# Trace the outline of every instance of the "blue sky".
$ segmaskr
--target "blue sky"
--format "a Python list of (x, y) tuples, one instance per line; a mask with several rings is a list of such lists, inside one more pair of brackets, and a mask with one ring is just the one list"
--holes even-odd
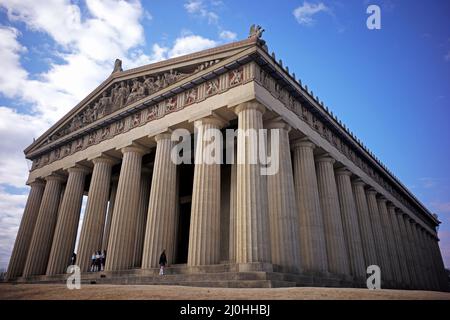
[[(264, 37), (271, 51), (287, 65), (400, 179), (442, 222), (440, 229), (441, 247), (446, 265), (450, 268), (450, 153), (449, 149), (450, 53), (450, 2), (445, 0), (423, 1), (394, 0), (302, 1), (222, 1), (218, 0), (154, 1), (43, 1), (1, 0), (0, 5), (0, 58), (2, 69), (0, 73), (0, 170), (0, 268), (6, 268), (28, 191), (24, 186), (29, 165), (24, 159), (22, 150), (84, 97), (110, 74), (115, 58), (122, 58), (125, 69), (245, 38), (252, 23), (261, 24), (265, 29)], [(366, 26), (367, 8), (371, 3), (381, 7), (381, 30), (369, 30)]]

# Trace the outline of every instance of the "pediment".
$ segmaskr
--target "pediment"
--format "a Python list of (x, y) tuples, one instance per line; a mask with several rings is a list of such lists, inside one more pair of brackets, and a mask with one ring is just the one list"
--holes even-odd
[(48, 130), (27, 148), (24, 151), (27, 156), (55, 144), (76, 132), (81, 131), (85, 128), (113, 114), (120, 113), (119, 109), (124, 111), (129, 107), (160, 91), (173, 87), (193, 75), (212, 68), (222, 61), (227, 60), (256, 44), (255, 39), (250, 38), (245, 40), (172, 59), (125, 71), (115, 71), (100, 85), (59, 121)]

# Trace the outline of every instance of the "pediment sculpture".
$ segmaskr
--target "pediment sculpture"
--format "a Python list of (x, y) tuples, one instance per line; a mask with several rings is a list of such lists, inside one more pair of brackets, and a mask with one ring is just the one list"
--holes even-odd
[[(219, 60), (215, 60), (205, 62), (196, 67), (194, 71), (190, 73), (183, 73), (176, 70), (172, 70), (163, 73), (152, 75), (146, 75), (128, 80), (124, 80), (115, 83), (108, 88), (95, 100), (87, 105), (82, 111), (78, 113), (62, 128), (47, 138), (46, 143), (50, 143), (100, 119), (139, 100), (173, 84), (187, 77), (193, 73), (201, 71), (219, 62)], [(121, 70), (121, 65), (120, 60), (116, 63), (117, 71)]]

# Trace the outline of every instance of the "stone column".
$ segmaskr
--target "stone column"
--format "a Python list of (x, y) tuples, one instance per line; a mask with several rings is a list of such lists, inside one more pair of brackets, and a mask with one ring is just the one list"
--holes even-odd
[(159, 259), (161, 252), (165, 249), (169, 265), (174, 261), (175, 233), (176, 231), (177, 217), (176, 213), (177, 193), (176, 187), (177, 183), (177, 166), (171, 159), (171, 151), (174, 146), (169, 133), (164, 133), (156, 136), (155, 139), (157, 143), (150, 193), (146, 228), (143, 253), (142, 265), (142, 269), (155, 268), (159, 266)]
[(114, 175), (111, 179), (111, 185), (110, 189), (111, 189), (109, 198), (109, 202), (106, 221), (103, 233), (102, 242), (102, 250), (107, 250), (111, 225), (112, 218), (113, 214), (115, 201), (117, 192), (117, 189), (119, 177), (118, 175)]
[(436, 273), (439, 280), (439, 284), (441, 292), (442, 291), (448, 291), (449, 289), (448, 276), (445, 270), (445, 269), (441, 253), (438, 242), (440, 240), (435, 237), (432, 237), (430, 241), (429, 247), (431, 252), (433, 256), (433, 260), (435, 263), (436, 269)]
[(394, 276), (390, 259), (389, 255), (389, 251), (388, 247), (387, 240), (383, 227), (381, 217), (379, 211), (376, 197), (377, 193), (375, 189), (371, 188), (366, 190), (366, 194), (368, 205), (369, 215), (373, 223), (372, 224), (374, 236), (374, 241), (378, 259), (380, 262), (379, 267), (380, 265), (381, 272), (382, 286), (384, 286), (385, 280), (390, 287), (394, 278)]
[(366, 269), (367, 267), (364, 262), (364, 256), (358, 222), (358, 217), (356, 211), (355, 199), (353, 195), (352, 186), (350, 180), (352, 173), (348, 170), (344, 168), (335, 170), (337, 187), (339, 198), (339, 203), (341, 208), (342, 220), (342, 224), (344, 228), (344, 236), (346, 240), (350, 262), (350, 268), (351, 274), (355, 277), (357, 281), (361, 281), (365, 279), (366, 275)]
[(417, 256), (416, 251), (415, 244), (412, 238), (411, 229), (411, 224), (409, 216), (405, 214), (403, 217), (404, 225), (408, 242), (408, 243), (410, 250), (409, 250), (411, 255), (412, 261), (410, 268), (410, 269), (414, 270), (414, 288), (418, 290), (421, 286), (420, 280), (421, 274), (420, 276), (421, 271), (417, 262)]
[(335, 169), (337, 188), (338, 192), (343, 224), (344, 235), (346, 239), (350, 261), (350, 266), (351, 274), (355, 277), (357, 281), (363, 281), (366, 276), (366, 267), (365, 265), (360, 230), (359, 228), (355, 202), (350, 179), (352, 173), (345, 168)]
[[(238, 115), (238, 126), (239, 132), (237, 142), (237, 244), (236, 262), (241, 264), (256, 262), (271, 262), (271, 247), (269, 221), (267, 202), (267, 177), (261, 174), (262, 166), (257, 156), (259, 148), (257, 135), (263, 127), (262, 115), (264, 111), (264, 107), (256, 101), (244, 103), (238, 106), (235, 111)], [(264, 141), (263, 141), (260, 145), (265, 151)]]
[(429, 283), (427, 271), (426, 266), (425, 256), (423, 250), (419, 235), (419, 231), (420, 225), (416, 224), (418, 223), (414, 223), (411, 225), (412, 229), (412, 234), (414, 239), (416, 252), (418, 257), (418, 260), (419, 268), (421, 272), (421, 277), (422, 289), (428, 290), (429, 288)]
[(321, 209), (323, 216), (324, 229), (326, 246), (327, 250), (328, 268), (331, 273), (350, 276), (350, 268), (348, 258), (348, 252), (345, 241), (341, 214), (336, 183), (333, 166), (335, 160), (326, 154), (316, 158), (316, 168), (318, 188)]
[(399, 260), (399, 264), (401, 272), (402, 280), (404, 286), (411, 282), (409, 272), (409, 268), (405, 252), (405, 248), (403, 247), (403, 243), (401, 235), (400, 227), (397, 221), (397, 215), (395, 205), (389, 203), (387, 207), (388, 211), (389, 220), (393, 230), (394, 239), (395, 243), (394, 244)]
[(68, 178), (64, 195), (57, 221), (51, 250), (46, 275), (52, 275), (65, 273), (67, 268), (70, 264), (70, 260), (74, 250), (76, 240), (79, 221), (86, 174), (89, 172), (88, 168), (77, 165), (68, 169)]
[(30, 183), (30, 191), (27, 200), (22, 218), (9, 263), (7, 273), (7, 279), (13, 279), (22, 275), (33, 233), (36, 223), (44, 191), (45, 183), (39, 179)]
[(52, 244), (53, 236), (57, 219), (58, 207), (62, 184), (65, 179), (63, 176), (52, 174), (52, 175), (45, 177), (46, 183), (35, 227), (28, 252), (26, 261), (23, 273), (23, 277), (27, 277), (33, 275), (41, 275), (45, 273)]
[(88, 194), (87, 202), (80, 237), (77, 254), (77, 264), (83, 273), (90, 270), (91, 260), (92, 253), (102, 249), (102, 240), (107, 208), (111, 176), (111, 171), (114, 160), (106, 156), (102, 156), (92, 160), (94, 166)]
[[(298, 233), (300, 238), (301, 265), (303, 270), (324, 273), (328, 271), (327, 248), (325, 237), (325, 230), (322, 212), (320, 205), (319, 193), (313, 151), (315, 146), (307, 137), (293, 142), (293, 152), (294, 180), (299, 221), (298, 223), (299, 227)], [(283, 154), (282, 158), (287, 157)]]
[[(274, 159), (278, 156), (278, 169), (276, 173), (267, 177), (268, 207), (271, 236), (270, 234), (271, 243), (272, 263), (278, 265), (285, 267), (292, 272), (298, 272), (300, 269), (300, 247), (298, 244), (299, 239), (298, 235), (299, 227), (298, 213), (296, 204), (292, 166), (289, 139), (289, 132), (291, 128), (281, 120), (275, 120), (265, 124), (268, 131), (268, 149), (272, 158), (272, 164), (275, 163)], [(276, 135), (278, 131), (279, 141), (272, 143), (272, 135)], [(321, 248), (317, 247), (317, 255), (324, 259), (326, 264), (326, 254), (321, 256), (319, 251)], [(325, 245), (323, 237), (323, 225), (321, 225), (322, 239), (323, 251), (325, 249)], [(311, 161), (314, 169), (314, 160), (312, 157)], [(315, 243), (310, 246), (316, 248)]]
[(382, 196), (377, 199), (377, 201), (383, 229), (384, 236), (386, 237), (390, 263), (391, 264), (392, 269), (394, 284), (397, 288), (402, 280), (402, 277), (400, 268), (399, 259), (397, 255), (396, 246), (395, 240), (391, 223), (388, 213), (387, 208), (386, 199)]
[(136, 233), (134, 251), (133, 266), (137, 268), (141, 267), (145, 233), (147, 218), (149, 199), (151, 180), (151, 176), (152, 170), (148, 168), (143, 168), (141, 176), (140, 189), (139, 199), (137, 213)]
[(416, 288), (421, 290), (424, 286), (424, 282), (423, 273), (419, 259), (418, 251), (416, 242), (414, 238), (413, 227), (414, 229), (413, 222), (414, 221), (407, 216), (405, 218), (405, 225), (408, 236), (409, 241), (411, 244), (412, 251), (414, 263), (414, 267), (417, 271), (417, 283)]
[[(188, 255), (187, 265), (192, 266), (218, 264), (220, 261), (220, 208), (221, 176), (222, 144), (217, 133), (225, 122), (213, 117), (208, 117), (193, 122), (197, 132), (197, 140), (195, 154), (195, 165), (193, 183), (190, 228)], [(211, 152), (212, 148), (215, 151), (216, 155), (212, 158)]]
[(432, 256), (431, 255), (430, 251), (428, 249), (426, 241), (426, 230), (421, 227), (417, 230), (419, 231), (419, 235), (421, 246), (425, 261), (426, 273), (427, 278), (428, 282), (428, 286), (429, 290), (437, 290), (439, 287), (434, 269)]
[[(441, 286), (440, 279), (441, 281), (440, 274), (440, 270), (441, 272), (439, 265), (436, 260), (434, 256), (433, 251), (431, 247), (432, 242), (434, 238), (432, 234), (427, 231), (424, 232), (426, 250), (427, 249), (428, 250), (431, 261), (432, 273), (433, 271), (435, 286), (435, 290), (441, 290)], [(447, 279), (448, 278), (446, 273), (444, 270), (445, 279)]]
[(408, 269), (410, 281), (408, 284), (410, 288), (415, 288), (418, 282), (417, 277), (418, 277), (416, 267), (414, 262), (413, 253), (413, 249), (410, 241), (409, 241), (405, 225), (405, 220), (403, 216), (404, 215), (401, 211), (396, 217), (398, 221), (401, 236), (401, 240), (405, 253)]
[(230, 262), (236, 262), (236, 241), (237, 219), (237, 166), (236, 149), (235, 152), (234, 162), (231, 166), (230, 191), (230, 215), (229, 238), (229, 258)]
[(365, 183), (359, 178), (352, 181), (352, 186), (354, 195), (358, 218), (363, 249), (365, 264), (366, 268), (371, 265), (379, 265), (379, 261), (376, 254), (375, 242), (372, 228), (373, 222), (369, 214), (369, 210), (366, 196), (365, 191)]
[(109, 271), (124, 270), (132, 268), (133, 264), (137, 211), (139, 196), (142, 161), (143, 156), (148, 150), (138, 145), (133, 144), (121, 149), (123, 155), (122, 162), (112, 220), (107, 252), (105, 270)]

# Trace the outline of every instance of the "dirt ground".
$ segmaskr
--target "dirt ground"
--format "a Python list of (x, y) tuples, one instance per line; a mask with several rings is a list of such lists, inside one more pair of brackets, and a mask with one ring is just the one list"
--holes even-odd
[(204, 288), (173, 286), (149, 285), (82, 285), (80, 290), (69, 290), (65, 285), (43, 284), (0, 284), (0, 300), (13, 299), (42, 300), (46, 299), (51, 300), (55, 299), (64, 300), (127, 300), (158, 299), (203, 300), (226, 300), (230, 299), (237, 300), (255, 299), (270, 300), (280, 299), (285, 300), (291, 299), (298, 300), (328, 300), (341, 299), (346, 300), (350, 299), (365, 300), (381, 299), (394, 300), (402, 299), (411, 300), (450, 300), (450, 293), (423, 291), (351, 289), (347, 288), (312, 288), (308, 287), (296, 288), (244, 289), (220, 288)]

